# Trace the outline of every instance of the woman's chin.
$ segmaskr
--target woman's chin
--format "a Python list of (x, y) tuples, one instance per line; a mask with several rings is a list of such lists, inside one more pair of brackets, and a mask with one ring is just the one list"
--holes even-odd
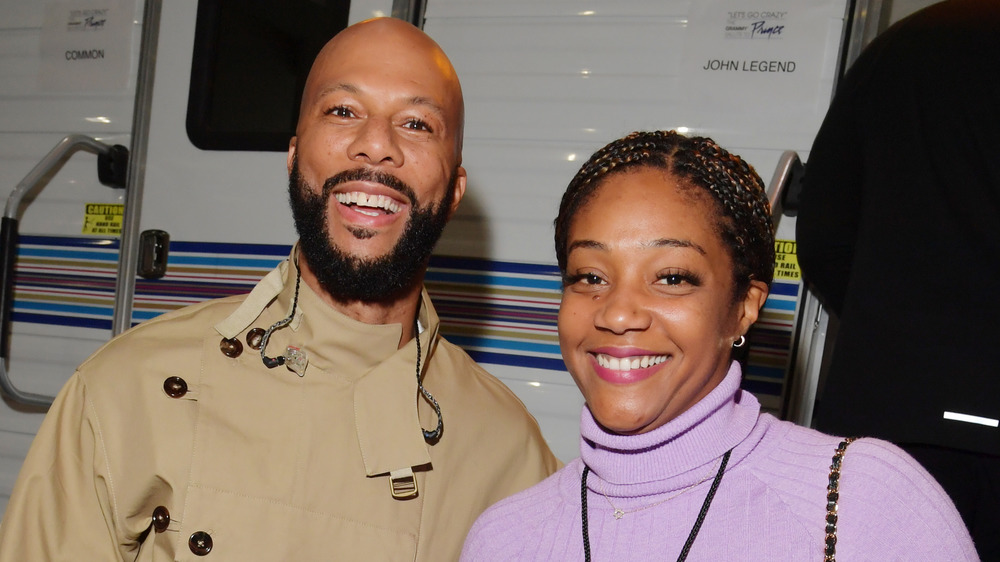
[(647, 419), (643, 417), (632, 414), (620, 412), (606, 412), (596, 411), (591, 407), (591, 412), (597, 422), (606, 432), (615, 434), (626, 435), (631, 435), (644, 433), (652, 430), (663, 423), (658, 424), (655, 419)]

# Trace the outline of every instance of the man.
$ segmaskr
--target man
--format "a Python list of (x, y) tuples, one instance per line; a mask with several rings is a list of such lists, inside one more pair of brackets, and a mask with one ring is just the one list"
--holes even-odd
[(438, 318), (422, 286), (428, 255), (467, 188), (461, 161), (463, 102), (456, 74), (441, 49), (421, 31), (399, 20), (381, 19), (356, 24), (335, 37), (318, 55), (305, 86), (297, 131), (288, 152), (289, 192), (300, 241), (290, 257), (248, 295), (200, 304), (144, 323), (108, 344), (79, 368), (54, 403), (25, 463), (0, 530), (0, 560), (181, 560), (206, 555), (225, 560), (455, 560), (471, 521), (490, 504), (545, 477), (557, 467), (534, 421), (513, 394), (461, 351), (438, 336)]
[(994, 69), (1000, 57), (1000, 4), (992, 0), (951, 0), (923, 9), (888, 29), (865, 50), (844, 78), (810, 153), (797, 222), (798, 256), (806, 279), (841, 322), (826, 381), (817, 409), (817, 428), (834, 434), (876, 436), (896, 442), (922, 463), (951, 496), (971, 532), (982, 560), (1000, 560), (1000, 376), (992, 331), (1000, 314), (997, 282), (1000, 275), (1000, 116), (1000, 77)]

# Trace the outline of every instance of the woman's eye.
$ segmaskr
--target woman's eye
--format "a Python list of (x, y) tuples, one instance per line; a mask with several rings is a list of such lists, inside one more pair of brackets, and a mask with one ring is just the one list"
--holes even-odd
[(695, 286), (700, 284), (699, 279), (695, 276), (689, 273), (683, 272), (667, 272), (658, 276), (658, 283), (665, 285), (672, 286), (688, 285)]
[(588, 285), (600, 285), (605, 283), (604, 279), (598, 275), (593, 273), (583, 273), (571, 276), (566, 281), (567, 285), (579, 284)]
[(423, 131), (432, 132), (430, 125), (424, 121), (419, 119), (408, 119), (404, 124), (404, 128), (415, 130)]
[(576, 286), (579, 288), (595, 286), (606, 284), (605, 280), (597, 274), (591, 273), (579, 273), (581, 274), (567, 275), (563, 280), (564, 287)]

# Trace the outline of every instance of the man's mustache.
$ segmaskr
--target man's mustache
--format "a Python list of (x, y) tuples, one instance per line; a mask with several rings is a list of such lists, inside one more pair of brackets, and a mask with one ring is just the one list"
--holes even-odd
[(357, 168), (346, 170), (328, 178), (323, 184), (323, 198), (328, 198), (332, 190), (340, 184), (351, 181), (362, 181), (378, 183), (397, 191), (409, 200), (413, 208), (418, 208), (418, 202), (414, 190), (401, 180), (389, 173), (365, 168)]

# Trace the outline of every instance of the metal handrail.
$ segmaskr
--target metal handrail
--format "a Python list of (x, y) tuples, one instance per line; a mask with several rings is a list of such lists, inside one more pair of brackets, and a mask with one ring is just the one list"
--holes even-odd
[(68, 155), (79, 150), (86, 149), (96, 154), (110, 154), (112, 147), (89, 136), (77, 134), (71, 134), (63, 138), (17, 185), (8, 198), (5, 209), (4, 217), (16, 220), (21, 204), (22, 198), (39, 184), (44, 177), (60, 165), (62, 160)]
[(776, 230), (780, 218), (785, 212), (785, 203), (790, 192), (800, 180), (804, 169), (796, 151), (787, 150), (782, 153), (767, 191), (768, 198), (771, 208), (772, 227)]
[[(803, 287), (800, 299), (795, 341), (789, 366), (789, 378), (784, 397), (782, 417), (803, 426), (809, 426), (811, 422), (822, 359), (821, 352), (828, 328), (829, 317), (807, 287)], [(776, 230), (780, 216), (797, 214), (802, 180), (806, 170), (795, 151), (785, 151), (781, 156), (768, 190), (768, 195), (772, 210), (772, 220)]]
[[(47, 408), (55, 398), (51, 396), (22, 391), (15, 387), (9, 376), (8, 367), (10, 356), (10, 324), (14, 298), (14, 281), (18, 242), (18, 218), (24, 196), (39, 186), (45, 178), (62, 165), (67, 157), (77, 151), (84, 150), (98, 154), (100, 164), (106, 159), (112, 159), (125, 148), (117, 145), (112, 146), (85, 135), (73, 134), (65, 137), (19, 182), (8, 198), (0, 227), (0, 392), (14, 402), (28, 406)], [(116, 180), (112, 180), (111, 185), (121, 187)], [(105, 180), (103, 172), (98, 171), (103, 183)]]

